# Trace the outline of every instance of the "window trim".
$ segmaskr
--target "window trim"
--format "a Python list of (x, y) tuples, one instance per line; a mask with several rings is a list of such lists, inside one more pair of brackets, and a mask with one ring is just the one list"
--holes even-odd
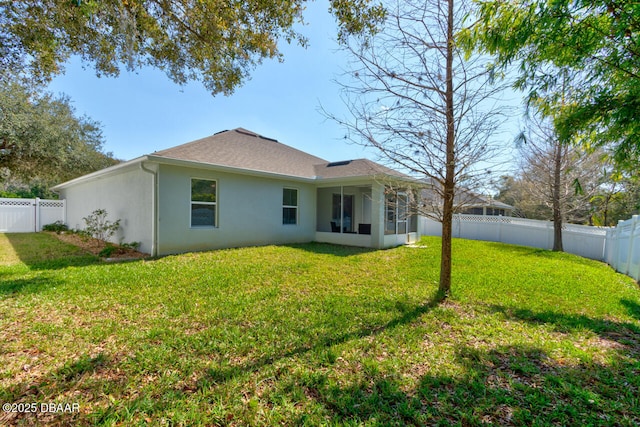
[[(189, 191), (190, 195), (189, 210), (189, 228), (194, 229), (203, 229), (208, 228), (210, 229), (219, 228), (218, 216), (219, 214), (218, 204), (219, 184), (217, 179), (208, 178), (192, 176), (189, 181)], [(195, 201), (192, 198), (193, 180), (208, 181), (215, 183), (215, 202)], [(200, 205), (204, 205), (215, 206), (214, 223), (213, 225), (192, 225), (193, 215), (193, 204)]]
[[(299, 196), (300, 192), (298, 188), (292, 187), (282, 187), (282, 225), (287, 226), (295, 226), (299, 225)], [(296, 192), (296, 205), (285, 205), (284, 200), (284, 194), (285, 190), (292, 190)], [(295, 223), (285, 223), (284, 220), (285, 220), (284, 211), (286, 209), (295, 209)]]

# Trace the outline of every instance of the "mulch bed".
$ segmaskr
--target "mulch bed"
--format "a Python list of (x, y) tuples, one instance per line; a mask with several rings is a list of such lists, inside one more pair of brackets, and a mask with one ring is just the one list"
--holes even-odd
[(52, 232), (46, 232), (64, 242), (71, 244), (80, 248), (86, 252), (98, 256), (100, 256), (101, 251), (108, 245), (114, 246), (116, 249), (112, 251), (107, 260), (140, 259), (150, 257), (150, 255), (129, 248), (125, 248), (117, 245), (93, 238), (78, 235), (77, 233), (65, 232), (58, 233)]

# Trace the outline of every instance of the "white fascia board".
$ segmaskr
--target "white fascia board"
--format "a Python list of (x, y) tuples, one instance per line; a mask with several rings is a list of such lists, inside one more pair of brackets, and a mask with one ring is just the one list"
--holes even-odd
[(88, 182), (109, 175), (119, 172), (123, 169), (130, 167), (136, 166), (137, 164), (148, 160), (148, 156), (143, 156), (105, 168), (73, 179), (57, 185), (51, 188), (52, 190), (56, 192), (62, 189), (76, 184)]

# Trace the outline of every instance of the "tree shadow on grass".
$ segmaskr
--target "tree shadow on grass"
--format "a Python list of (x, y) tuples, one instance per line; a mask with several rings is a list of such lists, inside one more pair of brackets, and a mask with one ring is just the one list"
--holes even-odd
[(408, 307), (403, 304), (397, 305), (404, 314), (382, 325), (371, 325), (352, 332), (333, 335), (320, 336), (313, 342), (282, 352), (261, 357), (242, 365), (226, 366), (215, 369), (209, 369), (205, 376), (197, 381), (197, 389), (205, 388), (218, 383), (228, 381), (240, 375), (257, 371), (280, 360), (294, 357), (309, 353), (320, 353), (336, 345), (363, 338), (376, 336), (384, 332), (413, 322), (436, 307), (440, 301), (437, 293), (426, 303), (418, 306)]
[(306, 395), (314, 395), (328, 412), (331, 423), (340, 424), (393, 425), (451, 425), (478, 426), (487, 424), (528, 426), (539, 425), (583, 426), (588, 425), (635, 425), (640, 420), (635, 393), (640, 385), (638, 378), (627, 378), (634, 372), (635, 364), (626, 362), (613, 366), (586, 364), (562, 366), (539, 348), (523, 346), (509, 346), (488, 350), (479, 350), (473, 347), (459, 346), (455, 362), (464, 367), (464, 373), (458, 376), (421, 376), (416, 388), (407, 390), (398, 379), (380, 374), (373, 375), (361, 383), (343, 387), (335, 385), (305, 386), (313, 389)]
[[(638, 370), (637, 364), (624, 360), (612, 365), (592, 364), (563, 365), (549, 356), (542, 349), (528, 346), (507, 346), (490, 350), (460, 345), (456, 350), (455, 363), (463, 367), (462, 374), (455, 376), (424, 375), (418, 379), (416, 387), (406, 387), (401, 379), (401, 373), (392, 374), (375, 372), (359, 383), (343, 386), (319, 376), (312, 380), (302, 379), (298, 385), (322, 407), (330, 424), (341, 425), (413, 425), (418, 426), (444, 425), (478, 426), (490, 424), (508, 426), (552, 425), (573, 426), (596, 425), (636, 425), (640, 420), (640, 410), (637, 405), (637, 393), (640, 383), (638, 376), (628, 377)], [(303, 415), (298, 421), (306, 421)]]
[[(567, 314), (551, 311), (545, 311), (537, 312), (527, 309), (517, 309), (495, 305), (490, 307), (493, 312), (502, 313), (505, 317), (516, 320), (537, 324), (550, 324), (559, 332), (570, 332), (578, 330), (588, 330), (593, 332), (604, 339), (615, 342), (621, 345), (625, 352), (637, 359), (640, 359), (640, 326), (636, 324), (628, 322), (620, 322), (604, 319), (593, 318), (583, 315), (571, 314)], [(637, 303), (627, 300), (623, 300), (622, 303), (631, 307), (631, 310), (638, 310), (639, 307)], [(634, 311), (631, 315), (637, 315), (638, 311)]]
[(0, 283), (0, 296), (7, 296), (17, 294), (28, 294), (37, 293), (48, 288), (61, 284), (61, 281), (45, 276), (39, 276), (34, 278), (24, 279), (20, 278), (20, 279), (7, 280), (3, 279)]
[[(100, 353), (94, 356), (85, 354), (46, 374), (37, 381), (27, 381), (4, 388), (0, 388), (0, 401), (12, 404), (37, 404), (37, 411), (20, 411), (0, 413), (0, 425), (53, 425), (57, 426), (78, 425), (88, 425), (93, 424), (86, 420), (80, 400), (86, 399), (90, 400), (100, 398), (100, 394), (114, 390), (122, 390), (127, 378), (117, 370), (118, 359), (104, 353)], [(42, 410), (40, 405), (49, 403), (64, 404), (72, 405), (76, 404), (79, 410), (56, 411)]]
[(90, 255), (80, 255), (78, 256), (66, 257), (57, 259), (31, 262), (27, 263), (28, 267), (32, 270), (54, 270), (63, 269), (71, 267), (82, 267), (101, 264), (103, 263), (100, 258)]
[[(308, 375), (298, 381), (298, 385), (322, 407), (330, 424), (366, 425), (457, 425), (470, 426), (492, 424), (496, 425), (629, 426), (640, 425), (640, 407), (637, 396), (640, 391), (640, 328), (636, 324), (551, 312), (534, 312), (530, 310), (492, 306), (491, 311), (502, 313), (507, 318), (521, 322), (551, 324), (559, 331), (590, 330), (609, 342), (591, 342), (595, 346), (603, 345), (608, 354), (607, 359), (578, 359), (568, 362), (563, 357), (555, 358), (543, 349), (532, 345), (511, 345), (489, 348), (460, 344), (456, 346), (455, 364), (460, 368), (461, 374), (454, 376), (425, 375), (419, 378), (417, 387), (407, 387), (402, 372), (385, 372), (375, 371), (358, 383), (345, 386), (335, 382), (328, 382), (326, 375), (312, 376)], [(629, 308), (632, 315), (639, 316), (640, 305), (633, 301), (623, 301)]]
[[(637, 396), (640, 389), (640, 367), (637, 355), (626, 348), (612, 348), (609, 363), (592, 360), (567, 362), (533, 345), (473, 346), (466, 343), (453, 343), (454, 355), (448, 363), (456, 366), (455, 374), (415, 374), (413, 383), (408, 383), (404, 372), (394, 369), (395, 364), (380, 363), (361, 371), (357, 382), (336, 381), (340, 376), (335, 357), (331, 357), (332, 347), (353, 340), (376, 336), (382, 332), (413, 323), (437, 305), (432, 301), (427, 304), (408, 307), (398, 316), (387, 323), (365, 327), (351, 333), (318, 335), (313, 341), (290, 350), (281, 349), (254, 361), (210, 370), (195, 378), (188, 369), (180, 373), (182, 379), (174, 386), (169, 383), (130, 384), (125, 373), (130, 362), (136, 365), (135, 357), (129, 360), (103, 353), (96, 356), (82, 355), (36, 380), (25, 380), (6, 389), (0, 389), (0, 400), (6, 402), (40, 402), (80, 396), (93, 406), (86, 413), (52, 415), (40, 414), (0, 415), (0, 424), (35, 423), (58, 425), (72, 424), (83, 425), (135, 422), (149, 419), (157, 422), (171, 412), (176, 400), (185, 408), (192, 397), (215, 393), (215, 387), (240, 378), (271, 364), (281, 365), (284, 360), (312, 352), (316, 366), (309, 366), (301, 372), (287, 372), (285, 381), (274, 379), (272, 391), (287, 401), (301, 401), (314, 412), (310, 414), (296, 412), (280, 421), (287, 425), (312, 425), (320, 422), (332, 425), (481, 425), (485, 424), (529, 426), (636, 425), (640, 420)], [(552, 323), (562, 330), (586, 328), (601, 334), (615, 334), (622, 343), (625, 335), (637, 338), (638, 330), (636, 325), (569, 315), (515, 311), (494, 305), (493, 310), (520, 322)], [(220, 414), (199, 419), (206, 424), (250, 424), (229, 402)], [(161, 359), (143, 370), (162, 372), (171, 368)], [(430, 372), (442, 372), (438, 367), (432, 367)], [(113, 404), (105, 396), (116, 396)], [(411, 366), (419, 371), (422, 366)]]
[(635, 319), (640, 320), (640, 305), (638, 302), (627, 299), (621, 299), (621, 303), (627, 308), (629, 315), (630, 315), (635, 318)]
[(539, 248), (506, 243), (490, 242), (484, 242), (488, 247), (495, 248), (497, 251), (502, 252), (517, 253), (518, 255), (541, 258), (551, 260), (561, 260), (564, 262), (592, 267), (601, 262), (565, 252), (555, 252), (551, 250)]
[(360, 254), (378, 251), (379, 249), (366, 248), (362, 247), (338, 245), (328, 243), (310, 242), (312, 243), (293, 244), (283, 245), (298, 250), (302, 250), (316, 254), (320, 254), (331, 255), (341, 257), (346, 257), (360, 255)]
[[(169, 388), (158, 386), (154, 399), (146, 392), (141, 390), (144, 386), (137, 384), (139, 388), (132, 393), (124, 372), (120, 369), (122, 365), (136, 364), (135, 355), (129, 361), (102, 353), (95, 356), (84, 355), (45, 375), (36, 380), (27, 379), (0, 390), (0, 402), (21, 403), (65, 400), (69, 396), (78, 395), (92, 403), (102, 400), (103, 404), (97, 405), (92, 413), (73, 414), (73, 416), (57, 415), (53, 421), (41, 414), (20, 414), (0, 415), (0, 426), (4, 422), (11, 424), (23, 422), (28, 425), (42, 423), (54, 425), (90, 425), (108, 423), (115, 421), (131, 420), (132, 414), (143, 414), (152, 418), (167, 409), (167, 400), (170, 396), (183, 400), (195, 393), (206, 393), (210, 388), (235, 379), (286, 359), (314, 352), (327, 354), (327, 358), (333, 360), (329, 354), (331, 347), (353, 340), (377, 335), (391, 329), (411, 323), (438, 305), (435, 300), (423, 305), (403, 307), (401, 315), (384, 324), (365, 327), (353, 332), (333, 335), (329, 333), (323, 336), (317, 336), (312, 342), (292, 349), (282, 349), (247, 363), (233, 366), (224, 366), (219, 369), (210, 369), (201, 376), (195, 377), (189, 372), (184, 372), (180, 388)], [(164, 364), (163, 359), (158, 359), (157, 364), (144, 367), (153, 372), (164, 372), (168, 369), (176, 369)], [(117, 404), (103, 403), (107, 394), (113, 394), (118, 400)]]

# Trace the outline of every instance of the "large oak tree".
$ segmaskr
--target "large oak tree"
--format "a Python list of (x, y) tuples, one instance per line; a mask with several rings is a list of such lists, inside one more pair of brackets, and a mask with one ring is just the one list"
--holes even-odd
[[(98, 75), (117, 76), (123, 65), (131, 70), (146, 66), (156, 67), (165, 71), (172, 80), (180, 84), (193, 80), (201, 81), (213, 94), (229, 94), (245, 80), (256, 65), (266, 58), (281, 58), (278, 43), (284, 41), (306, 44), (306, 38), (295, 29), (295, 23), (302, 23), (302, 14), (306, 0), (46, 0), (0, 0), (0, 78), (13, 73), (42, 83), (62, 71), (63, 64), (73, 55), (78, 55), (86, 62), (94, 65)], [(331, 0), (330, 6), (340, 25), (340, 35), (373, 30), (385, 11), (380, 5), (371, 5), (369, 0)]]
[(52, 185), (111, 165), (117, 162), (109, 154), (102, 151), (103, 141), (102, 132), (99, 123), (87, 117), (79, 117), (66, 97), (55, 97), (50, 94), (38, 95), (20, 84), (12, 83), (0, 83), (0, 183), (9, 181), (14, 183), (18, 182), (28, 185)]

